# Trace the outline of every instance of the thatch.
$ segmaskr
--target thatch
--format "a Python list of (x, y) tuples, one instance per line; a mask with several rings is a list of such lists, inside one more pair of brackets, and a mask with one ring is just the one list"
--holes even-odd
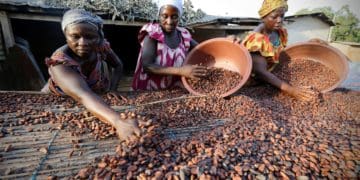
[[(157, 4), (150, 0), (75, 0), (44, 0), (45, 4), (49, 6), (55, 7), (68, 8), (82, 8), (93, 12), (110, 14), (113, 20), (118, 19), (118, 18), (124, 21), (147, 20), (153, 20), (157, 19), (157, 13), (158, 9)], [(184, 14), (181, 20), (182, 24), (186, 24), (202, 18), (206, 14), (200, 10), (194, 11), (193, 6), (190, 0), (186, 0), (184, 6)]]
[(150, 0), (75, 0), (77, 1), (71, 0), (45, 0), (45, 4), (53, 7), (70, 8), (82, 8), (93, 12), (100, 13), (104, 13), (112, 15), (112, 19), (114, 20), (118, 18), (124, 21), (133, 21), (139, 19), (152, 20), (156, 18), (155, 16), (157, 11), (157, 5)]
[[(152, 21), (157, 19), (158, 8), (156, 4), (157, 0), (0, 0), (0, 5), (9, 6), (13, 6), (39, 8), (47, 10), (52, 9), (46, 12), (56, 14), (59, 12), (63, 12), (64, 9), (76, 8), (80, 8), (85, 9), (100, 15), (107, 19), (127, 21)], [(184, 25), (197, 21), (206, 15), (201, 9), (194, 10), (191, 0), (185, 0), (184, 7), (184, 13), (181, 19), (181, 24)]]

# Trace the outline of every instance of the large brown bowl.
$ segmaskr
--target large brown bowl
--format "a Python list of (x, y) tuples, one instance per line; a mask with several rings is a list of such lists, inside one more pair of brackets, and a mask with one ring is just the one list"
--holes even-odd
[[(332, 85), (322, 90), (323, 93), (328, 92), (334, 89), (340, 85), (346, 78), (349, 71), (349, 67), (346, 56), (337, 49), (329, 45), (322, 44), (315, 42), (299, 42), (301, 43), (296, 43), (285, 48), (283, 52), (280, 55), (280, 62), (287, 59), (293, 60), (298, 59), (307, 59), (315, 61), (320, 63), (331, 69), (335, 72), (338, 77), (338, 81)], [(317, 78), (315, 77), (307, 77), (310, 78)]]
[[(251, 73), (252, 67), (252, 60), (250, 54), (246, 48), (242, 45), (237, 43), (233, 43), (232, 39), (224, 38), (214, 38), (205, 41), (196, 46), (188, 55), (183, 65), (197, 65), (201, 64), (205, 66), (212, 67), (223, 68), (232, 71), (238, 72), (242, 76), (242, 80), (232, 89), (220, 95), (220, 97), (225, 97), (230, 95), (234, 93), (240, 89), (245, 83), (248, 79)], [(187, 81), (185, 77), (182, 77), (182, 81), (186, 89), (191, 93), (197, 95), (203, 95), (192, 88)]]

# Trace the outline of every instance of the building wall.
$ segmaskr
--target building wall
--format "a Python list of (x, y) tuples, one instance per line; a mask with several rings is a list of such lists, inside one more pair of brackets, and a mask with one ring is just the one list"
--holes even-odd
[(318, 18), (309, 16), (304, 16), (306, 17), (300, 17), (296, 18), (294, 22), (289, 22), (285, 23), (285, 27), (287, 28), (289, 36), (288, 43), (289, 44), (295, 43), (298, 42), (306, 41), (312, 38), (319, 38), (323, 40), (328, 40), (329, 33), (330, 31), (330, 27), (329, 25)]
[(217, 37), (222, 37), (226, 36), (226, 32), (225, 30), (209, 29), (194, 29), (191, 33), (194, 40), (195, 40), (200, 43), (201, 42), (205, 40)]
[(330, 45), (336, 48), (346, 55), (351, 61), (360, 62), (360, 44), (358, 45), (350, 45), (341, 43), (333, 42), (335, 43), (331, 43)]

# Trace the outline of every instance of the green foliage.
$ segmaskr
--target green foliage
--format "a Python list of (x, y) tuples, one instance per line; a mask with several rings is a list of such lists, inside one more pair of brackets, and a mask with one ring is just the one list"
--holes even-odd
[(350, 10), (348, 5), (344, 5), (341, 9), (336, 12), (335, 12), (330, 8), (332, 7), (327, 7), (317, 8), (312, 10), (304, 9), (301, 10), (296, 13), (297, 15), (302, 14), (306, 14), (318, 12), (322, 12), (330, 18), (336, 24), (332, 31), (331, 36), (331, 40), (334, 41), (356, 42), (360, 43), (360, 35), (359, 20)]
[(341, 8), (336, 14), (335, 18), (334, 19), (335, 23), (337, 24), (333, 30), (332, 36), (332, 40), (337, 41), (358, 42), (360, 42), (360, 38), (359, 34), (360, 32), (358, 27), (359, 21), (355, 15), (351, 12), (350, 11), (348, 5), (346, 5)]
[(196, 21), (200, 19), (206, 15), (201, 9), (199, 9), (196, 11), (193, 10), (193, 5), (191, 1), (192, 0), (185, 0), (184, 3), (184, 12), (181, 21), (185, 24), (190, 23)]

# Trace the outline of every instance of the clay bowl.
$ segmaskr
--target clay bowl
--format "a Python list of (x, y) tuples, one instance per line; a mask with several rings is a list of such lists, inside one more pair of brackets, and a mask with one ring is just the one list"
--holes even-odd
[[(214, 38), (205, 41), (197, 45), (188, 55), (184, 62), (184, 65), (195, 65), (201, 64), (205, 66), (212, 67), (223, 68), (232, 71), (238, 72), (242, 76), (242, 80), (233, 88), (226, 92), (220, 95), (220, 97), (225, 97), (230, 95), (234, 93), (240, 89), (245, 83), (248, 79), (251, 73), (252, 67), (252, 62), (250, 54), (244, 46), (237, 43), (233, 43), (231, 39), (225, 38)], [(203, 95), (192, 88), (187, 81), (185, 77), (182, 77), (182, 81), (185, 88), (191, 93), (197, 95)]]
[[(308, 59), (317, 62), (321, 63), (327, 67), (331, 69), (336, 73), (338, 77), (338, 81), (332, 85), (320, 91), (323, 93), (328, 92), (334, 89), (340, 85), (346, 78), (349, 71), (349, 67), (346, 56), (337, 49), (329, 45), (322, 44), (315, 42), (299, 42), (301, 43), (296, 43), (285, 48), (283, 52), (280, 55), (280, 61), (288, 59), (292, 60), (297, 59)], [(316, 78), (314, 77), (308, 77), (311, 78)]]

